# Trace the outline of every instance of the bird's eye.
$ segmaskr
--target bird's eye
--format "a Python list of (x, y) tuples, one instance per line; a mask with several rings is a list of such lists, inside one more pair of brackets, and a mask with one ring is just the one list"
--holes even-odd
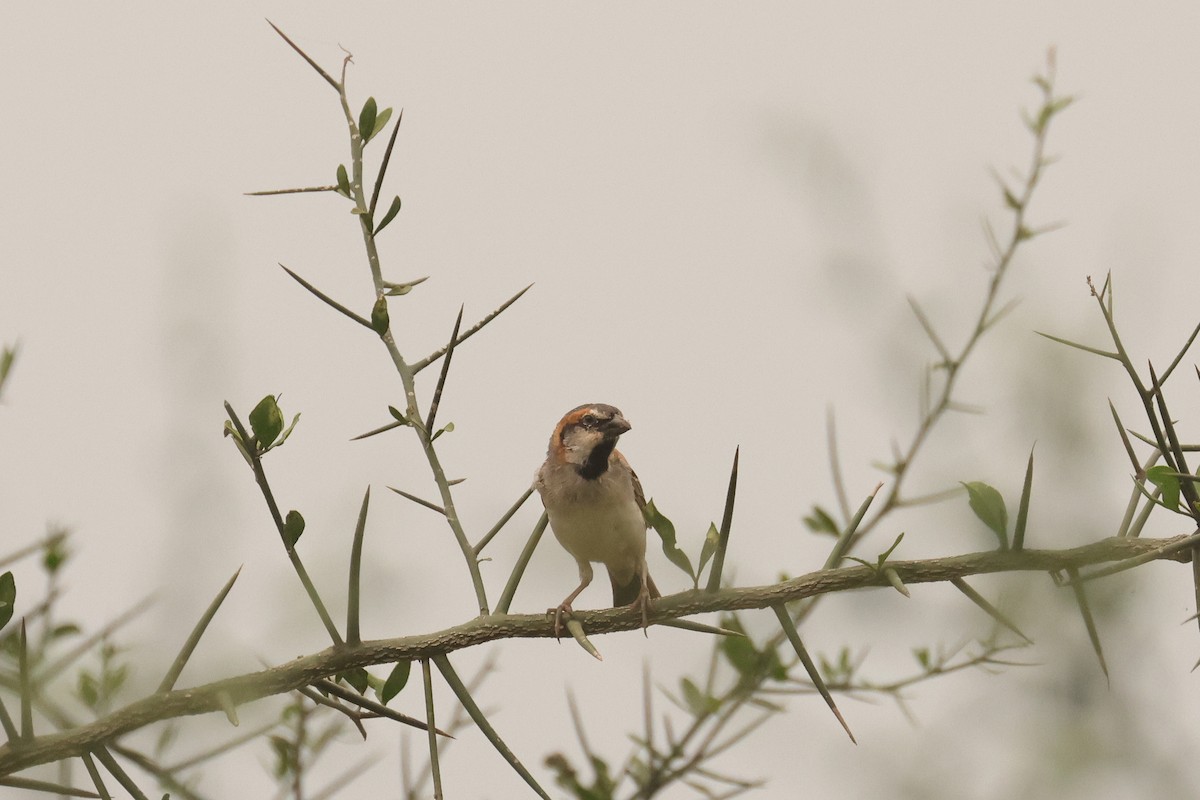
[(593, 427), (597, 423), (597, 419), (595, 415), (590, 413), (586, 413), (581, 419), (582, 424), (586, 427)]

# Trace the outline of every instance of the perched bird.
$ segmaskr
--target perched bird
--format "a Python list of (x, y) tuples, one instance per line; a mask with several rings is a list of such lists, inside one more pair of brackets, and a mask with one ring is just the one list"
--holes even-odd
[(604, 563), (610, 577), (614, 607), (631, 606), (641, 610), (644, 628), (648, 625), (648, 608), (651, 600), (661, 596), (647, 570), (645, 500), (640, 482), (624, 457), (615, 448), (618, 438), (632, 427), (617, 408), (604, 404), (586, 404), (569, 411), (557, 424), (550, 439), (547, 457), (534, 480), (548, 515), (550, 526), (561, 545), (576, 559), (580, 583), (555, 610), (555, 634), (560, 636), (562, 616), (572, 612), (571, 604), (593, 579), (592, 562)]

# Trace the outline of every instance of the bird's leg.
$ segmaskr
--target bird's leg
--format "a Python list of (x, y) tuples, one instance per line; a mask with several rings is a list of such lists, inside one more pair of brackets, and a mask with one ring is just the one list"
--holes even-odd
[(588, 561), (578, 561), (580, 583), (575, 590), (571, 592), (555, 610), (554, 619), (554, 633), (557, 640), (561, 641), (562, 619), (564, 611), (568, 617), (573, 611), (571, 604), (593, 580), (593, 569)]
[(644, 636), (648, 637), (648, 614), (652, 599), (648, 577), (648, 570), (644, 561), (641, 568), (641, 580), (639, 593), (632, 606), (636, 610), (640, 610), (642, 615), (643, 629)]

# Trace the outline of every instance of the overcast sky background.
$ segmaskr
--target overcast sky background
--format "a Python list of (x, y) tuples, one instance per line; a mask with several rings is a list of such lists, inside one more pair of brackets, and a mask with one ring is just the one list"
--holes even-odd
[[(244, 572), (182, 680), (193, 684), (278, 663), (326, 645), (244, 464), (221, 434), (226, 399), (244, 414), (268, 392), (303, 416), (294, 437), (266, 463), (281, 504), (307, 516), (301, 553), (340, 619), (349, 540), (364, 487), (372, 485), (363, 634), (377, 638), (430, 631), (469, 619), (474, 601), (460, 555), (440, 519), (383, 488), (436, 495), (415, 442), (402, 433), (350, 443), (402, 403), (399, 382), (374, 338), (316, 301), (275, 266), (280, 261), (363, 314), (373, 298), (357, 225), (335, 195), (247, 198), (244, 191), (329, 183), (348, 152), (337, 96), (264, 23), (268, 16), (331, 72), (352, 51), (348, 82), (355, 109), (370, 95), (405, 114), (385, 192), (403, 196), (404, 210), (381, 239), (386, 278), (432, 277), (390, 308), (401, 349), (415, 359), (445, 343), (461, 302), (471, 322), (531, 282), (527, 296), (457, 353), (439, 418), (457, 428), (439, 442), (468, 529), (478, 538), (530, 482), (556, 419), (580, 402), (615, 403), (634, 424), (621, 447), (691, 550), (720, 511), (733, 448), (741, 446), (741, 484), (728, 570), (740, 585), (818, 569), (830, 545), (800, 525), (813, 503), (834, 507), (825, 442), (826, 409), (836, 408), (848, 489), (855, 504), (884, 476), (870, 465), (912, 435), (922, 367), (934, 357), (904, 299), (915, 296), (957, 348), (987, 285), (984, 219), (1008, 223), (990, 171), (1028, 164), (1031, 141), (1017, 114), (1039, 100), (1029, 80), (1056, 46), (1061, 90), (1081, 97), (1050, 134), (1056, 163), (1034, 201), (1033, 221), (1068, 225), (1022, 249), (1004, 293), (1022, 302), (973, 357), (959, 396), (987, 413), (949, 418), (912, 475), (915, 492), (985, 479), (1015, 504), (1029, 448), (1038, 443), (1030, 546), (1075, 545), (1114, 533), (1129, 492), (1129, 471), (1108, 415), (1108, 396), (1137, 428), (1139, 404), (1114, 364), (1048, 343), (1034, 329), (1104, 346), (1106, 341), (1084, 278), (1113, 272), (1124, 342), (1137, 359), (1167, 363), (1196, 322), (1194, 254), (1200, 249), (1200, 95), (1193, 90), (1200, 11), (1193, 3), (973, 3), (339, 4), (0, 4), (0, 135), (7, 191), (0, 195), (0, 341), (22, 345), (0, 412), (0, 550), (9, 551), (61, 523), (75, 533), (60, 614), (95, 628), (149, 594), (154, 607), (121, 634), (139, 688), (149, 691), (211, 596), (240, 564)], [(1180, 797), (1200, 779), (1195, 625), (1187, 569), (1157, 564), (1095, 588), (1112, 682), (1106, 688), (1077, 614), (1044, 575), (977, 580), (1039, 643), (1016, 657), (1039, 665), (990, 675), (975, 670), (919, 685), (907, 696), (915, 725), (892, 703), (839, 702), (861, 745), (850, 745), (818, 698), (801, 698), (723, 764), (741, 776), (768, 780), (761, 797), (1012, 797)], [(644, 658), (666, 688), (703, 669), (709, 644), (675, 630), (602, 638), (603, 665), (571, 645), (520, 641), (455, 655), (462, 674), (497, 656), (480, 699), (512, 746), (548, 785), (543, 756), (560, 748), (577, 760), (564, 693), (574, 690), (597, 748), (619, 763), (641, 718), (639, 678)], [(865, 673), (881, 681), (912, 673), (911, 647), (961, 644), (989, 633), (989, 621), (947, 586), (831, 597), (802, 631), (811, 651), (866, 653)], [(892, 519), (859, 553), (869, 558), (906, 532), (901, 558), (986, 550), (995, 543), (960, 500)], [(442, 761), (450, 797), (522, 797), (523, 785), (477, 734), (465, 733)], [(371, 752), (381, 759), (345, 796), (383, 796), (397, 787), (397, 728), (376, 724), (365, 748), (344, 732), (326, 777)], [(576, 583), (573, 562), (547, 537), (517, 597), (514, 611), (535, 612), (557, 603)], [(258, 744), (207, 769), (201, 788), (213, 797), (265, 796), (270, 755)], [(493, 603), (539, 510), (533, 500), (493, 545), (485, 576)], [(189, 721), (178, 755), (233, 732), (217, 718)], [(1186, 427), (1197, 399), (1189, 361), (1174, 382), (1173, 412)], [(688, 584), (655, 550), (650, 567), (665, 592)], [(17, 571), (22, 603), (38, 597), (40, 576), (27, 563)], [(419, 714), (416, 683), (395, 704)], [(270, 714), (265, 702), (244, 710), (247, 725)], [(606, 602), (599, 587), (580, 598), (584, 608)], [(1187, 532), (1164, 518), (1149, 534)]]

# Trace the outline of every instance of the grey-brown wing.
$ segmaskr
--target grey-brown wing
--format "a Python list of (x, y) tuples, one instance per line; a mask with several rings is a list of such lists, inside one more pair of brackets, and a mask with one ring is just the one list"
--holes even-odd
[(645, 512), (646, 502), (643, 489), (639, 479), (634, 471), (630, 469), (634, 492), (636, 502), (640, 511)]

